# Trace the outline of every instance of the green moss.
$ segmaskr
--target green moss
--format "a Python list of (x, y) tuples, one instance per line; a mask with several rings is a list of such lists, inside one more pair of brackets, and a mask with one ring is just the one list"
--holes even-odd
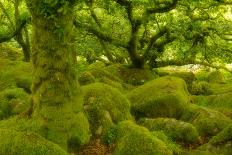
[(157, 76), (153, 75), (151, 71), (147, 69), (143, 69), (131, 68), (124, 66), (120, 64), (116, 64), (109, 66), (105, 68), (106, 70), (115, 76), (121, 78), (124, 83), (131, 84), (137, 86), (137, 85), (141, 85), (156, 78)]
[(124, 120), (131, 119), (130, 110), (130, 102), (116, 89), (108, 85), (101, 83), (96, 83), (88, 85), (82, 87), (82, 88), (84, 95), (84, 106), (85, 110), (88, 114), (92, 132), (94, 134), (100, 134), (106, 130), (114, 124)]
[(195, 127), (192, 124), (181, 121), (175, 119), (169, 118), (159, 118), (155, 119), (141, 119), (139, 120), (139, 124), (146, 127), (147, 128), (151, 131), (162, 131), (169, 137), (173, 140), (176, 141), (178, 141), (186, 143), (193, 143), (197, 142), (199, 136), (197, 131)]
[(0, 88), (3, 88), (0, 90), (3, 90), (7, 88), (17, 87), (22, 88), (27, 92), (30, 93), (31, 91), (30, 89), (32, 81), (32, 68), (30, 63), (19, 61), (12, 61), (8, 60), (0, 59), (0, 62), (2, 66), (0, 68)]
[(232, 124), (229, 125), (219, 133), (215, 136), (210, 139), (209, 143), (215, 145), (219, 144), (223, 144), (229, 142), (229, 141), (232, 142)]
[(22, 52), (22, 51), (9, 45), (10, 44), (2, 43), (1, 42), (0, 49), (0, 58), (2, 58), (12, 60), (16, 60), (20, 58), (21, 57), (23, 57)]
[(217, 70), (218, 71), (214, 71), (208, 74), (208, 82), (211, 83), (225, 83), (225, 79), (224, 75), (221, 71)]
[(46, 155), (44, 154), (51, 155), (66, 155), (68, 154), (57, 145), (51, 142), (36, 134), (27, 132), (19, 132), (12, 130), (0, 129), (0, 140), (1, 138), (0, 147), (0, 154), (7, 155), (5, 154), (16, 155)]
[(232, 124), (230, 124), (223, 130), (215, 136), (211, 138), (209, 142), (206, 144), (200, 147), (201, 150), (207, 150), (216, 154), (219, 154), (228, 155), (232, 154)]
[(205, 81), (201, 81), (199, 82), (196, 81), (192, 83), (191, 92), (192, 94), (197, 95), (208, 95), (212, 94), (212, 92), (211, 87), (209, 83)]
[(232, 124), (230, 124), (219, 133), (215, 136), (210, 139), (208, 143), (204, 145), (199, 148), (201, 150), (206, 150), (212, 153), (212, 154), (215, 153), (217, 155), (219, 154), (228, 155), (232, 154)]
[(198, 131), (200, 136), (213, 136), (215, 135), (225, 128), (228, 124), (229, 123), (231, 123), (231, 120), (227, 117), (221, 113), (217, 111), (202, 107), (192, 104), (190, 104), (181, 118), (183, 120), (187, 122), (191, 123), (196, 127)]
[(221, 112), (227, 116), (231, 118), (232, 118), (232, 97), (231, 99), (232, 93), (228, 92), (228, 93), (214, 95), (204, 96), (200, 96), (196, 97), (196, 102), (198, 105), (207, 107)]
[(164, 142), (151, 134), (146, 128), (139, 126), (130, 121), (123, 121), (116, 127), (117, 129), (116, 145), (115, 149), (113, 153), (115, 155), (142, 155), (170, 155), (174, 154), (172, 152)]
[(212, 83), (211, 85), (210, 83), (211, 90), (214, 95), (218, 95), (232, 92), (232, 87), (231, 83), (226, 84), (228, 83), (223, 84), (219, 83)]
[(148, 117), (152, 118), (159, 117), (171, 117), (178, 118), (181, 116), (185, 109), (188, 104), (189, 100), (188, 92), (184, 80), (181, 79), (176, 77), (172, 77), (166, 76), (168, 77), (161, 77), (147, 83), (142, 86), (136, 88), (130, 92), (128, 93), (128, 97), (132, 104), (132, 110), (133, 114), (137, 117)]
[(29, 107), (29, 95), (26, 93), (25, 93), (23, 89), (19, 88), (13, 88), (11, 89), (5, 89), (4, 91), (0, 92), (0, 106), (1, 114), (0, 119), (4, 119), (16, 114), (18, 114), (26, 111)]
[(164, 142), (165, 142), (165, 143), (170, 150), (172, 150), (173, 154), (179, 155), (180, 154), (183, 152), (182, 148), (177, 144), (172, 141), (172, 139), (171, 139), (167, 136), (166, 135), (163, 131), (154, 131), (152, 132), (151, 132), (154, 137), (156, 137)]
[(83, 72), (79, 75), (78, 80), (80, 84), (80, 85), (84, 85), (88, 84), (93, 83), (95, 82), (95, 78), (90, 72), (86, 71), (84, 72)]

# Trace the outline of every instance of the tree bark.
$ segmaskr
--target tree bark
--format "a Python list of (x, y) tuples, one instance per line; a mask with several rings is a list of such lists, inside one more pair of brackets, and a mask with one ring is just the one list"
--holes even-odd
[[(73, 21), (73, 7), (74, 1), (71, 0), (52, 2), (44, 0), (27, 0), (27, 4), (32, 16), (33, 35), (32, 42), (32, 55), (33, 71), (32, 100), (32, 118), (42, 121), (43, 136), (48, 139), (58, 144), (67, 150), (70, 146), (76, 148), (77, 148), (89, 138), (83, 138), (88, 131), (88, 122), (83, 113), (83, 108), (78, 96), (80, 90), (74, 67), (72, 66), (73, 62), (73, 55), (72, 46), (70, 43), (72, 39)], [(59, 9), (63, 7), (63, 11)], [(82, 124), (87, 124), (86, 127)]]

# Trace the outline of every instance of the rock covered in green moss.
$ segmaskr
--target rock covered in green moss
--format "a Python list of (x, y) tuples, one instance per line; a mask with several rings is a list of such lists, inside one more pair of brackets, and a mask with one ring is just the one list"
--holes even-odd
[(169, 137), (173, 140), (187, 143), (193, 143), (197, 142), (199, 135), (196, 129), (192, 124), (181, 121), (175, 119), (169, 118), (161, 118), (151, 119), (145, 118), (139, 120), (139, 124), (146, 127), (147, 128), (151, 131), (162, 131)]
[(127, 120), (132, 118), (130, 112), (130, 103), (127, 98), (116, 89), (106, 84), (100, 83), (95, 83), (93, 84), (87, 85), (82, 87), (84, 99), (84, 107), (86, 112), (87, 112), (91, 126), (92, 133), (95, 134), (100, 134), (100, 135), (106, 130), (114, 124), (124, 120)]
[[(232, 124), (229, 125), (220, 132), (215, 136), (210, 139), (209, 143), (214, 145), (227, 143), (228, 142), (232, 142)], [(232, 151), (232, 146), (231, 149)]]
[(211, 87), (209, 83), (205, 81), (199, 81), (201, 82), (196, 81), (192, 83), (191, 92), (192, 94), (197, 95), (209, 95), (213, 93), (211, 89)]
[(225, 79), (224, 75), (221, 71), (217, 70), (218, 71), (214, 71), (208, 74), (208, 82), (211, 83), (225, 83)]
[(231, 155), (232, 153), (232, 124), (230, 124), (215, 136), (210, 139), (208, 143), (200, 147), (201, 150), (206, 150), (211, 152), (211, 153), (227, 155)]
[(26, 111), (29, 107), (29, 95), (21, 88), (14, 88), (10, 89), (6, 89), (0, 92), (0, 109), (1, 113), (0, 115), (0, 119), (4, 119), (16, 114), (18, 114)]
[(0, 58), (3, 58), (11, 60), (16, 60), (24, 56), (21, 54), (23, 53), (20, 49), (13, 47), (6, 43), (1, 43), (0, 48)]
[(0, 59), (1, 66), (0, 67), (0, 90), (3, 90), (7, 88), (17, 87), (22, 88), (28, 93), (30, 93), (31, 92), (30, 87), (31, 89), (32, 77), (32, 69), (31, 64), (27, 62), (17, 61), (12, 61), (5, 59)]
[(12, 130), (0, 129), (0, 140), (1, 138), (0, 145), (0, 154), (4, 155), (8, 154), (13, 155), (60, 155), (69, 155), (57, 145), (34, 133), (26, 132), (19, 132)]
[(95, 82), (95, 78), (90, 72), (86, 71), (82, 73), (81, 73), (78, 78), (79, 83), (80, 85), (84, 85), (88, 84), (93, 83)]
[(173, 153), (163, 141), (152, 135), (153, 134), (149, 132), (149, 130), (143, 127), (139, 126), (134, 123), (130, 121), (125, 121), (121, 122), (116, 126), (114, 131), (116, 135), (115, 138), (116, 147), (113, 153), (115, 155), (172, 155)]
[(170, 150), (172, 150), (173, 154), (177, 154), (178, 155), (182, 153), (183, 152), (182, 148), (171, 139), (162, 131), (155, 131), (151, 132), (153, 136), (154, 136), (163, 141), (164, 143), (165, 141), (165, 143)]
[(132, 110), (133, 114), (137, 117), (147, 117), (151, 118), (162, 117), (169, 117), (178, 118), (181, 116), (189, 102), (189, 94), (187, 90), (185, 81), (179, 78), (175, 77), (171, 77), (167, 76), (168, 77), (164, 77), (158, 78), (143, 85), (135, 89), (128, 93), (128, 97), (131, 102), (132, 106)]
[(141, 85), (156, 78), (158, 76), (154, 74), (150, 71), (151, 70), (146, 69), (130, 68), (126, 66), (124, 66), (120, 64), (113, 64), (115, 65), (111, 65), (107, 67), (106, 66), (106, 70), (113, 74), (114, 75), (120, 78), (124, 83), (131, 84), (137, 86), (137, 85)]
[(192, 104), (190, 104), (183, 115), (182, 115), (181, 119), (192, 124), (196, 127), (198, 131), (200, 136), (213, 136), (215, 135), (225, 128), (231, 121), (230, 119), (221, 113), (220, 112), (203, 107)]

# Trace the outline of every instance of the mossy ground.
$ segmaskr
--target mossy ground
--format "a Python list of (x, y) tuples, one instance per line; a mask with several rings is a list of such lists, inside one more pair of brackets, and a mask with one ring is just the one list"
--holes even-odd
[[(192, 85), (196, 91), (193, 97), (188, 91), (185, 81), (191, 81), (186, 76), (185, 80), (181, 80), (179, 73), (175, 75), (176, 77), (166, 76), (158, 78), (154, 75), (147, 71), (132, 69), (122, 65), (118, 65), (106, 66), (101, 63), (95, 63), (82, 70), (79, 78), (82, 94), (73, 102), (68, 105), (72, 106), (60, 106), (54, 111), (53, 106), (43, 107), (43, 111), (36, 111), (32, 119), (23, 113), (30, 107), (31, 64), (13, 59), (10, 60), (5, 58), (0, 58), (0, 116), (2, 120), (0, 123), (0, 138), (14, 139), (14, 142), (6, 141), (0, 142), (0, 151), (8, 151), (11, 149), (19, 154), (25, 154), (24, 150), (35, 152), (35, 154), (45, 153), (46, 154), (67, 154), (67, 144), (71, 148), (70, 152), (82, 150), (82, 145), (87, 142), (91, 136), (93, 142), (95, 138), (101, 138), (101, 143), (111, 144), (116, 147), (110, 149), (111, 153), (115, 155), (151, 155), (166, 155), (170, 154), (191, 155), (231, 154), (231, 119), (229, 118), (232, 114), (231, 93), (232, 89), (230, 81), (218, 82), (209, 82), (207, 73), (205, 77), (201, 79), (197, 74), (194, 79), (196, 83)], [(134, 122), (133, 117), (141, 121)], [(20, 144), (19, 141), (23, 140), (25, 143)], [(139, 118), (146, 117), (145, 121)], [(193, 103), (189, 102), (191, 97)], [(32, 139), (31, 143), (27, 140)], [(84, 108), (85, 112), (81, 112)]]

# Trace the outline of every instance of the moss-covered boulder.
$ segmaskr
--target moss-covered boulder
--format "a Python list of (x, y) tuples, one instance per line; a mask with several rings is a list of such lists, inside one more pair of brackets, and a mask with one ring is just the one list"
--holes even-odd
[(221, 71), (217, 70), (217, 71), (210, 72), (208, 75), (208, 82), (211, 83), (225, 83), (225, 77), (223, 73)]
[(95, 83), (93, 84), (87, 85), (82, 87), (83, 94), (84, 98), (84, 108), (88, 115), (91, 127), (92, 133), (95, 134), (100, 135), (110, 127), (114, 124), (116, 124), (121, 121), (125, 120), (132, 119), (130, 112), (130, 103), (127, 98), (116, 89), (106, 84), (100, 83)]
[(143, 127), (139, 126), (134, 123), (130, 121), (124, 121), (120, 123), (119, 124), (119, 125), (115, 127), (114, 132), (116, 136), (114, 137), (116, 146), (114, 151), (113, 154), (116, 155), (172, 155), (173, 153), (163, 141), (152, 135), (153, 134), (149, 132), (149, 130)]
[(137, 85), (141, 85), (156, 78), (158, 76), (154, 74), (149, 70), (147, 69), (143, 69), (131, 68), (127, 66), (124, 66), (120, 64), (113, 64), (115, 65), (111, 65), (105, 68), (106, 70), (115, 76), (120, 78), (125, 83), (137, 86)]
[(158, 78), (143, 85), (135, 89), (128, 93), (128, 97), (131, 102), (132, 106), (132, 113), (137, 117), (147, 117), (151, 118), (162, 117), (168, 117), (179, 118), (183, 113), (189, 101), (188, 91), (187, 90), (185, 81), (179, 78), (167, 76), (168, 77), (164, 77)]
[(195, 96), (196, 105), (197, 104), (201, 106), (208, 107), (208, 108), (216, 110), (221, 112), (227, 116), (231, 118), (232, 118), (232, 97), (231, 99), (232, 93), (230, 92), (228, 93), (219, 94), (215, 95), (203, 96)]
[(63, 150), (57, 145), (34, 133), (24, 132), (19, 132), (12, 130), (0, 129), (0, 140), (1, 138), (0, 145), (0, 154), (3, 155), (68, 155), (68, 153)]
[(23, 53), (22, 55), (23, 52), (19, 49), (9, 45), (10, 44), (5, 43), (1, 43), (0, 46), (0, 58), (3, 58), (11, 60), (16, 60), (23, 57)]
[(231, 121), (230, 119), (221, 113), (220, 112), (203, 107), (192, 104), (190, 104), (183, 115), (182, 115), (181, 119), (184, 121), (191, 123), (196, 127), (198, 131), (200, 136), (213, 136), (215, 135), (225, 128)]
[(230, 125), (229, 125), (219, 133), (215, 136), (210, 139), (208, 143), (204, 145), (199, 147), (199, 150), (211, 152), (209, 153), (217, 155), (220, 154), (227, 155), (231, 155), (232, 153), (232, 124)]
[(91, 73), (91, 72), (86, 71), (84, 72), (83, 72), (79, 75), (78, 80), (80, 85), (88, 85), (86, 84), (94, 83), (96, 81), (95, 78)]
[[(228, 142), (232, 142), (232, 124), (229, 125), (225, 128), (219, 133), (215, 136), (210, 139), (209, 143), (213, 145), (217, 145), (224, 144)], [(232, 152), (232, 148), (231, 146), (231, 150)]]
[(31, 92), (32, 74), (32, 69), (31, 64), (27, 62), (17, 61), (11, 61), (7, 59), (0, 59), (1, 66), (0, 67), (0, 91), (5, 89), (8, 88), (16, 87), (23, 88), (26, 92), (30, 93)]
[[(40, 135), (48, 140), (53, 142), (54, 143), (59, 145), (62, 149), (76, 152), (80, 147), (88, 142), (90, 137), (89, 124), (87, 119), (84, 113), (80, 112), (76, 113), (68, 113), (65, 111), (70, 111), (65, 107), (61, 106), (60, 108), (56, 108), (52, 107), (55, 112), (51, 113), (51, 109), (47, 109), (47, 115), (43, 115), (45, 119), (38, 118), (38, 116), (34, 116), (33, 118), (29, 118), (22, 115), (4, 120), (0, 121), (0, 129), (13, 130), (21, 132), (32, 132)], [(54, 119), (54, 116), (56, 116), (56, 119)]]
[(195, 81), (192, 83), (191, 90), (191, 94), (198, 95), (209, 95), (213, 93), (211, 89), (211, 87), (209, 83), (205, 81)]
[(6, 89), (0, 92), (0, 119), (4, 119), (16, 114), (18, 114), (26, 111), (29, 107), (29, 95), (21, 88), (13, 88), (11, 89)]
[(199, 135), (196, 129), (192, 124), (181, 121), (175, 119), (169, 118), (159, 118), (153, 119), (143, 118), (145, 119), (140, 119), (138, 123), (143, 126), (147, 128), (151, 131), (162, 131), (169, 137), (173, 140), (176, 141), (187, 143), (193, 143), (197, 142)]

